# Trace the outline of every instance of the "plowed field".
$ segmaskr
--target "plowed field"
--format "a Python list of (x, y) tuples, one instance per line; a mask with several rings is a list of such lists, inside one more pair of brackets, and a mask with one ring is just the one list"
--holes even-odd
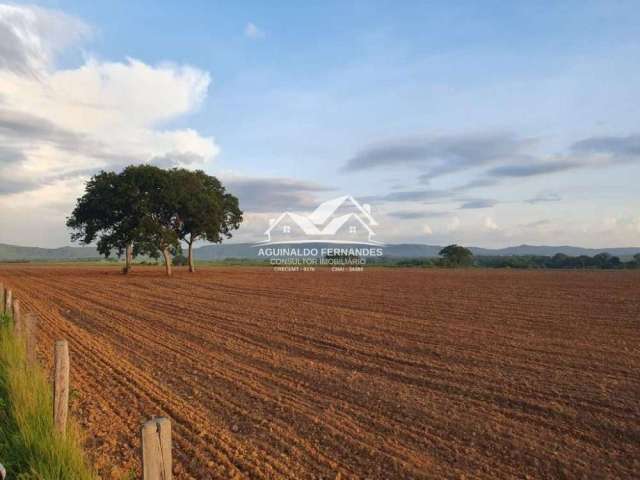
[(178, 269), (173, 278), (165, 278), (160, 268), (140, 268), (125, 277), (114, 268), (0, 265), (0, 278), (23, 301), (23, 310), (36, 311), (40, 317), (39, 347), (42, 360), (50, 367), (53, 339), (68, 338), (72, 357), (72, 412), (88, 433), (88, 450), (104, 478), (118, 478), (133, 470), (139, 472), (139, 429), (144, 418), (164, 414), (173, 420), (175, 476), (180, 479), (239, 478), (307, 479), (320, 478), (586, 478), (638, 478), (640, 471), (640, 272), (544, 272), (528, 271), (371, 269), (358, 273), (283, 273), (264, 268), (204, 268), (192, 275)]

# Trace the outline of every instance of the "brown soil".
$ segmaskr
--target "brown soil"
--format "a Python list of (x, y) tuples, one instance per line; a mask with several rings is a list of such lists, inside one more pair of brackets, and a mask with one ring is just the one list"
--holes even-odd
[(357, 273), (283, 273), (264, 268), (202, 268), (193, 275), (179, 268), (172, 279), (156, 268), (138, 268), (126, 277), (113, 268), (0, 265), (0, 280), (12, 287), (26, 310), (37, 311), (41, 320), (39, 346), (42, 359), (50, 366), (54, 338), (68, 338), (72, 354), (73, 413), (88, 432), (87, 446), (102, 476), (118, 478), (133, 469), (139, 473), (139, 432), (142, 421), (156, 414), (172, 418), (176, 477), (180, 479), (237, 478), (309, 479), (318, 478), (637, 478), (640, 467), (640, 272), (451, 271), (407, 269), (372, 269)]

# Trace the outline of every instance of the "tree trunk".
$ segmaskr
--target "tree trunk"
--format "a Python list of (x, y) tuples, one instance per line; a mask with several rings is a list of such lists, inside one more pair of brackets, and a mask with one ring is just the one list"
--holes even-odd
[(171, 276), (172, 274), (172, 261), (170, 253), (168, 248), (165, 248), (162, 250), (163, 254), (165, 263), (165, 267), (167, 276)]
[(193, 240), (191, 240), (188, 245), (188, 254), (189, 272), (193, 272), (195, 271), (193, 255)]
[(125, 252), (125, 267), (123, 271), (125, 274), (129, 273), (132, 267), (131, 268), (132, 260), (132, 244), (128, 244), (126, 247)]

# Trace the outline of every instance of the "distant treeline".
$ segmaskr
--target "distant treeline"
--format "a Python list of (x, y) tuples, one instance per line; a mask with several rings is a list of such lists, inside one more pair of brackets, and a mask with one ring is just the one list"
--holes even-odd
[(631, 260), (625, 261), (616, 256), (613, 256), (607, 253), (601, 253), (591, 257), (586, 255), (574, 256), (559, 253), (551, 257), (545, 256), (525, 256), (503, 257), (477, 257), (476, 260), (480, 266), (498, 268), (534, 268), (579, 269), (631, 269), (640, 268), (640, 254), (636, 254)]
[[(636, 254), (631, 260), (624, 261), (607, 253), (601, 253), (594, 256), (572, 256), (559, 253), (553, 256), (537, 256), (533, 255), (511, 256), (474, 256), (472, 260), (468, 266), (487, 268), (547, 269), (640, 269), (640, 254)], [(382, 258), (379, 263), (404, 267), (449, 267), (453, 265), (444, 258), (420, 258), (396, 259)]]

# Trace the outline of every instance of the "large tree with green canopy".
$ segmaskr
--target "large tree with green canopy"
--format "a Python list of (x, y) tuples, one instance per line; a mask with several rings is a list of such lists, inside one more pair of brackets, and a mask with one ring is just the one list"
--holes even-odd
[(119, 174), (112, 172), (101, 172), (90, 179), (83, 195), (78, 201), (66, 224), (72, 229), (72, 240), (88, 244), (97, 240), (98, 251), (108, 257), (114, 249), (119, 256), (125, 253), (125, 273), (130, 272), (133, 255), (145, 254), (155, 258), (163, 254), (167, 274), (171, 276), (171, 255), (180, 249), (180, 239), (188, 243), (190, 272), (194, 270), (193, 253), (193, 244), (198, 238), (217, 243), (231, 236), (231, 231), (238, 228), (242, 218), (237, 198), (227, 192), (219, 180), (200, 171), (190, 171), (183, 169), (164, 170), (151, 165), (128, 166)]
[(179, 250), (179, 238), (176, 230), (177, 220), (176, 206), (178, 195), (169, 172), (158, 167), (150, 165), (128, 166), (123, 172), (119, 174), (122, 190), (126, 191), (126, 197), (132, 201), (129, 211), (131, 215), (131, 220), (129, 224), (133, 230), (134, 242), (134, 254), (146, 254), (157, 259), (158, 253), (163, 255), (167, 275), (172, 275), (171, 253)]
[(122, 177), (114, 172), (106, 172), (102, 171), (94, 176), (87, 182), (83, 196), (79, 198), (73, 211), (67, 219), (66, 225), (72, 230), (71, 239), (86, 244), (93, 243), (97, 238), (97, 248), (100, 253), (108, 257), (114, 249), (120, 257), (125, 252), (125, 263), (124, 274), (130, 271), (133, 252), (133, 244), (139, 234), (139, 223), (135, 211), (135, 202), (134, 191), (123, 184)]
[(242, 212), (239, 207), (238, 199), (227, 191), (216, 177), (210, 176), (201, 170), (191, 171), (184, 169), (173, 169), (170, 173), (176, 194), (175, 204), (177, 215), (177, 221), (176, 226), (179, 238), (188, 245), (188, 263), (190, 273), (195, 270), (193, 254), (194, 241), (203, 240), (219, 244), (225, 238), (231, 238), (231, 231), (237, 229), (242, 221)]

